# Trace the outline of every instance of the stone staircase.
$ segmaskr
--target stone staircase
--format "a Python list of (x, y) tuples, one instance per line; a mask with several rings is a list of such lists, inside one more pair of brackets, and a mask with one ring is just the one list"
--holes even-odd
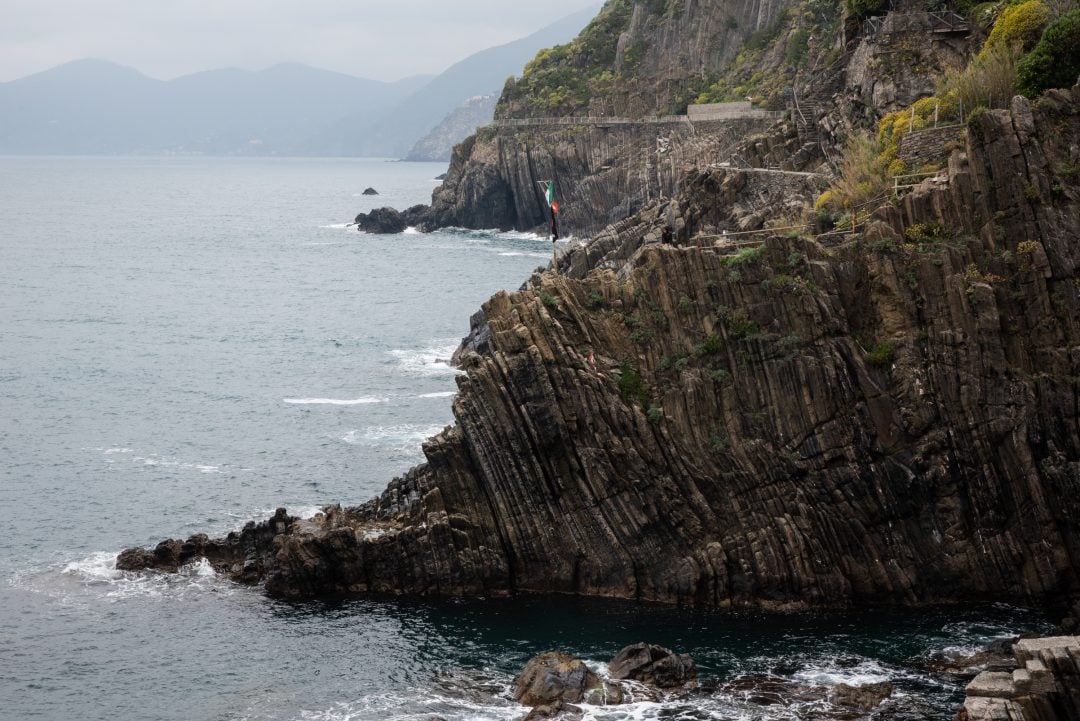
[(966, 688), (967, 700), (957, 716), (957, 721), (1077, 721), (1080, 717), (1080, 636), (1062, 636), (1020, 640), (1012, 648), (1019, 667), (1012, 671), (986, 671), (979, 674)]

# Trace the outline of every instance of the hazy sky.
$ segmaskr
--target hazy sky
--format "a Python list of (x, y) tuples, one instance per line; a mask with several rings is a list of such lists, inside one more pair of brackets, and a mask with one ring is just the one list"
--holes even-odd
[(517, 39), (580, 9), (599, 4), (597, 0), (75, 0), (2, 0), (0, 19), (0, 83), (77, 59), (89, 57), (114, 61), (162, 79), (213, 68), (232, 67), (255, 70), (280, 62), (292, 61), (373, 79), (392, 80), (415, 74), (434, 74), (476, 51)]

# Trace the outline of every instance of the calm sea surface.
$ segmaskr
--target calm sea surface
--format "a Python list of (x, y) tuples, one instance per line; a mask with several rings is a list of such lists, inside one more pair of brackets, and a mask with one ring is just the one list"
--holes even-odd
[[(740, 677), (765, 675), (810, 688), (890, 679), (899, 689), (880, 719), (952, 718), (963, 680), (923, 670), (925, 660), (937, 653), (956, 654), (1003, 634), (1047, 628), (1039, 615), (1007, 607), (913, 614), (785, 615), (715, 613), (581, 599), (538, 598), (441, 602), (366, 600), (288, 605), (217, 579), (203, 566), (172, 577), (118, 574), (111, 565), (119, 549), (198, 532), (225, 533), (282, 505), (305, 515), (327, 502), (359, 503), (378, 493), (389, 479), (421, 460), (420, 442), (449, 423), (455, 372), (444, 364), (480, 303), (499, 289), (515, 289), (551, 250), (546, 240), (522, 233), (452, 231), (375, 237), (343, 227), (359, 210), (427, 202), (443, 165), (376, 161), (168, 158), (0, 158), (0, 660), (0, 719), (207, 720), (516, 719), (524, 712), (504, 699), (507, 683), (533, 653), (556, 647), (601, 663), (626, 643), (647, 639), (694, 654), (708, 690), (689, 700), (588, 713), (595, 719), (811, 719), (830, 710), (821, 700), (760, 706), (724, 684)], [(370, 185), (382, 193), (374, 198), (359, 194)]]

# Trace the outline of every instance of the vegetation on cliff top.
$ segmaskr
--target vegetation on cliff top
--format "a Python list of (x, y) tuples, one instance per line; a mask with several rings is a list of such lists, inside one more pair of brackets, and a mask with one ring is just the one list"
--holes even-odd
[[(635, 3), (631, 0), (608, 0), (597, 16), (572, 42), (541, 51), (525, 67), (521, 77), (508, 79), (496, 111), (497, 117), (502, 117), (512, 109), (517, 114), (536, 117), (569, 114), (586, 106), (593, 95), (600, 95), (610, 91), (616, 78), (615, 69), (619, 38), (629, 27)], [(681, 0), (653, 0), (645, 4), (652, 13), (661, 14), (669, 11), (671, 6), (681, 4)], [(624, 72), (632, 69), (634, 57), (624, 57)], [(633, 47), (624, 54), (631, 56)]]
[(939, 80), (936, 94), (919, 100), (904, 108), (887, 114), (881, 119), (875, 136), (861, 136), (850, 139), (840, 166), (840, 176), (814, 205), (819, 212), (848, 210), (888, 193), (889, 178), (913, 171), (897, 156), (904, 135), (942, 123), (969, 122), (987, 109), (1006, 108), (1019, 90), (1030, 97), (1049, 87), (1072, 86), (1080, 72), (1080, 9), (1069, 12), (1047, 27), (1055, 11), (1041, 0), (1027, 0), (1013, 5), (1001, 7), (982, 50), (962, 69), (947, 72)]
[(777, 16), (772, 22), (751, 34), (736, 57), (723, 72), (710, 74), (705, 80), (694, 102), (705, 103), (740, 101), (750, 97), (767, 106), (780, 107), (783, 103), (784, 89), (792, 84), (798, 75), (810, 73), (832, 64), (841, 54), (832, 44), (842, 12), (840, 0), (804, 0)]
[(1080, 71), (1080, 9), (1076, 9), (1064, 15), (1047, 29), (1030, 54), (1022, 59), (1018, 68), (1018, 87), (1026, 95), (1031, 97), (1048, 88), (1067, 86), (1076, 81)]

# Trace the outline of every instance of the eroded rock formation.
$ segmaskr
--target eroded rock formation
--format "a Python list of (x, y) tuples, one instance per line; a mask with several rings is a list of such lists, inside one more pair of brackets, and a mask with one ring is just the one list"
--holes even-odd
[[(895, 207), (886, 207), (862, 236), (772, 237), (759, 248), (739, 248), (707, 232), (726, 221), (701, 189), (711, 182), (722, 188), (732, 171), (715, 169), (689, 179), (671, 205), (680, 245), (651, 243), (669, 217), (665, 200), (613, 229), (608, 251), (595, 254), (587, 244), (564, 262), (573, 273), (538, 275), (521, 291), (489, 299), (458, 359), (465, 372), (453, 408), (457, 423), (423, 445), (427, 463), (392, 481), (382, 496), (356, 508), (332, 508), (310, 523), (284, 515), (218, 542), (196, 537), (187, 542), (224, 572), (288, 598), (347, 592), (485, 594), (518, 591), (563, 592), (719, 605), (785, 607), (869, 601), (906, 604), (965, 599), (1049, 600), (1077, 592), (1080, 555), (1080, 292), (1080, 192), (1074, 178), (1080, 156), (1079, 87), (981, 115), (949, 164), (947, 184), (921, 187)], [(163, 552), (125, 552), (122, 568), (175, 567), (178, 557), (168, 545)], [(943, 226), (931, 241), (907, 230), (932, 221)]]
[(956, 717), (957, 721), (1063, 721), (1080, 718), (1080, 637), (1072, 636), (1020, 640), (1013, 647), (1017, 668), (1011, 672), (986, 671), (978, 675), (966, 688), (967, 699)]

